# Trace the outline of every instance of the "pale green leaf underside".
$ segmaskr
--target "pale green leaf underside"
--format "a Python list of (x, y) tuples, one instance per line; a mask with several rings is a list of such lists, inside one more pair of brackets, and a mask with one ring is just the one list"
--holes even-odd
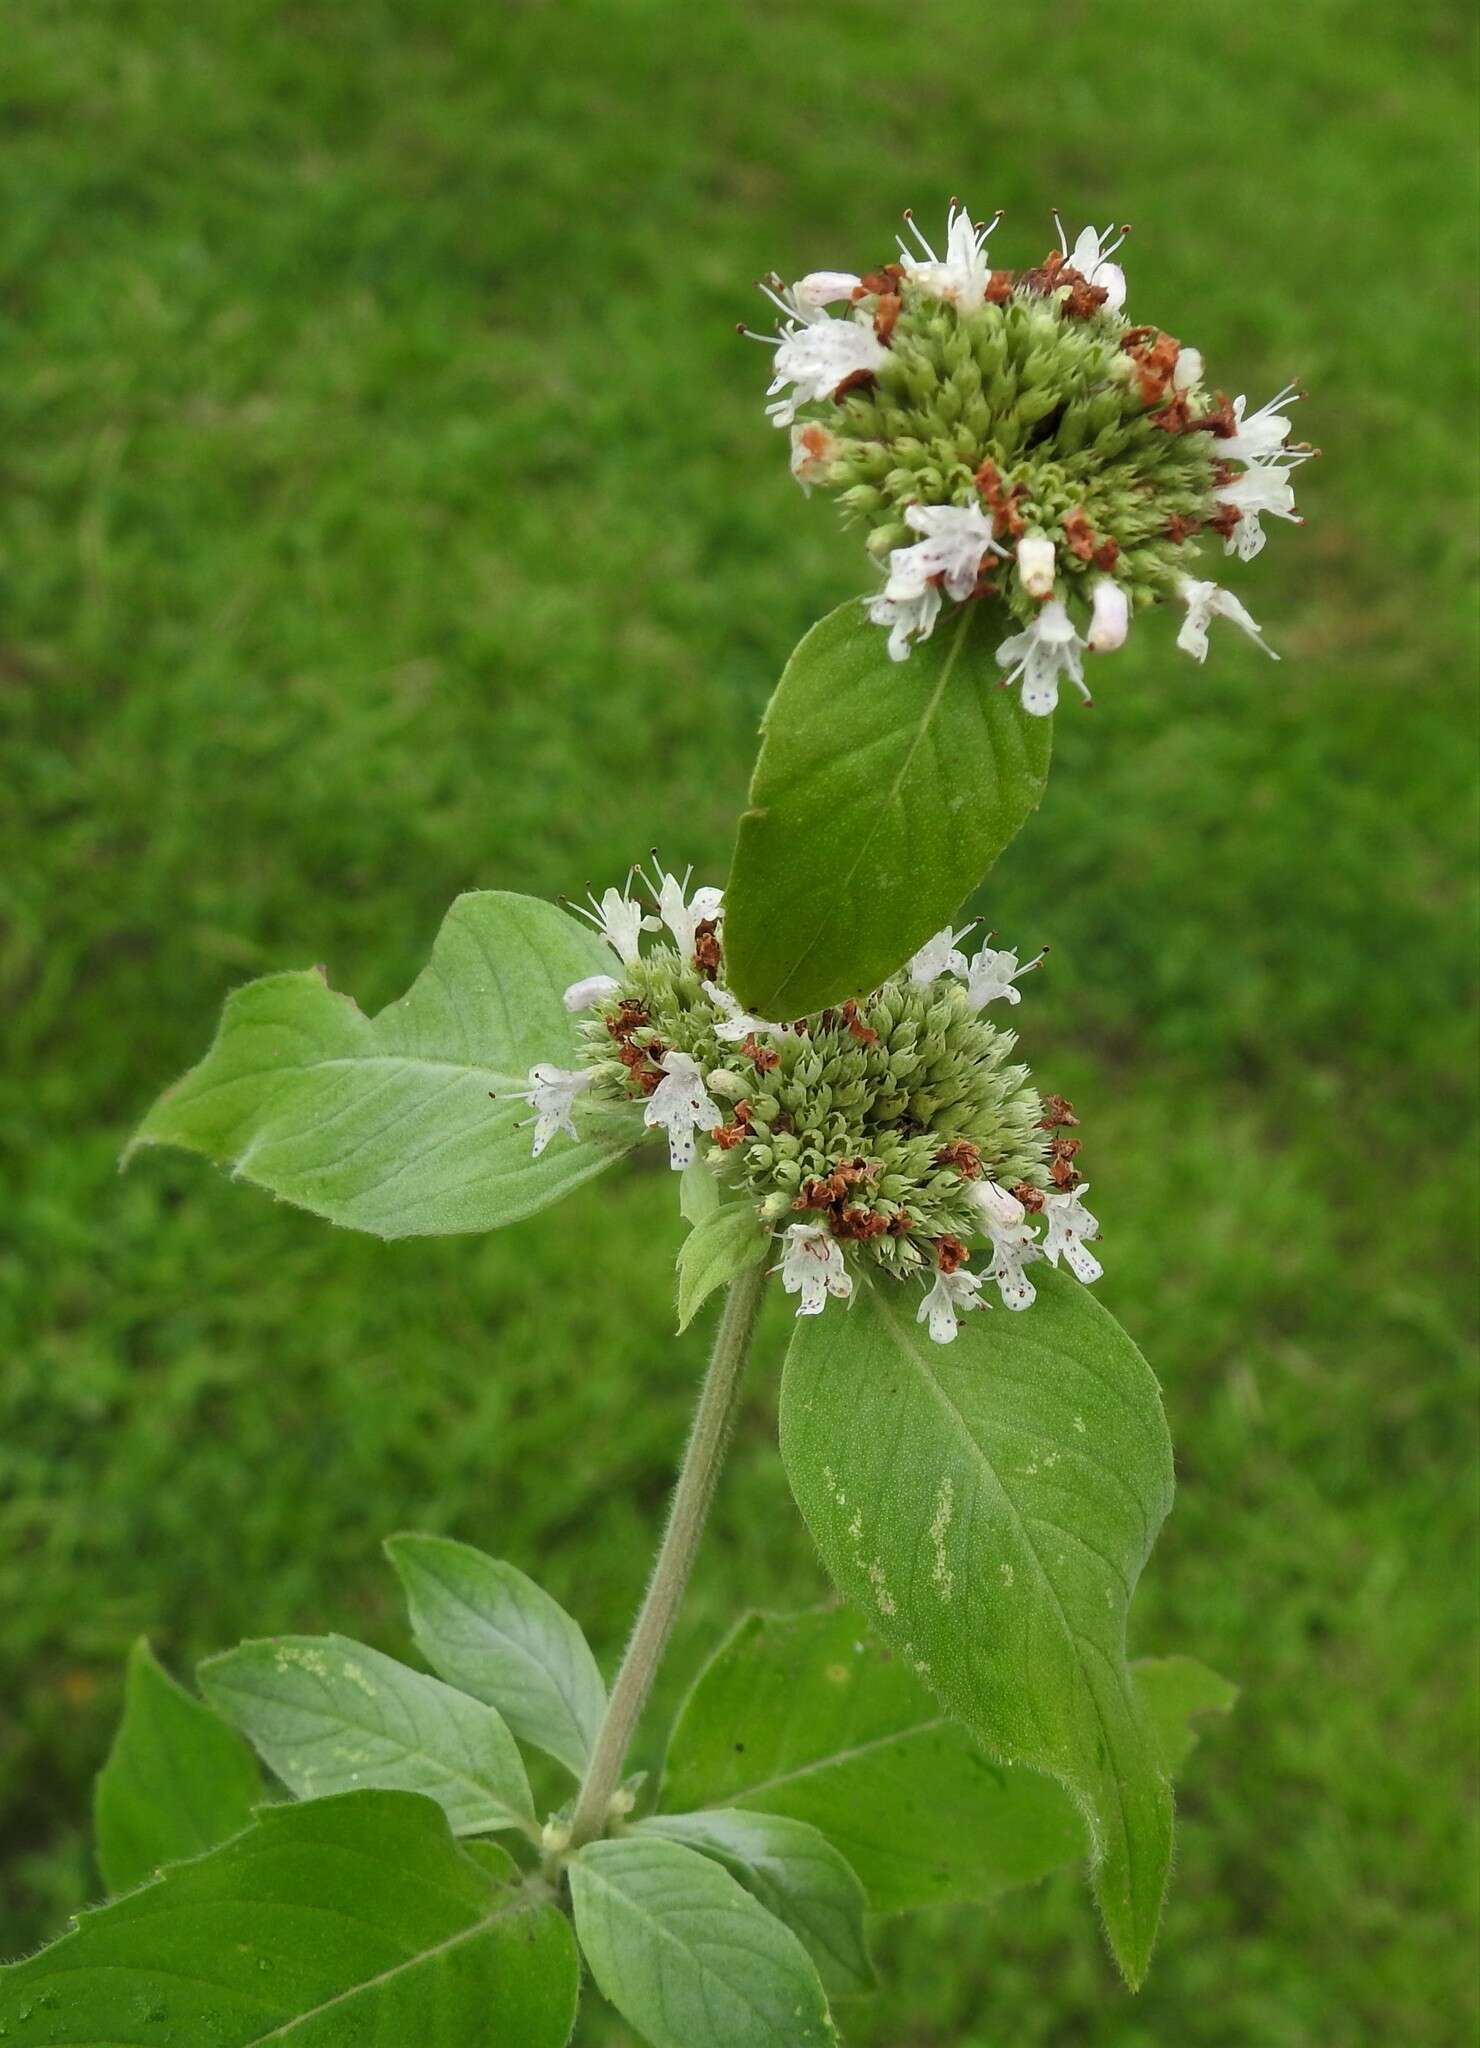
[(201, 1665), (198, 1675), (207, 1698), (248, 1736), (271, 1769), (301, 1799), (315, 1799), (363, 1787), (420, 1793), (438, 1802), (456, 1834), (469, 1834), (511, 1828), (534, 1832), (534, 1809), (522, 1760), (509, 1729), (495, 1709), (426, 1674), (340, 1635), (288, 1636), (244, 1644)]
[(678, 1327), (684, 1331), (708, 1297), (767, 1256), (771, 1241), (759, 1224), (753, 1204), (739, 1203), (719, 1208), (693, 1226), (680, 1248), (677, 1263)]
[[(838, 1847), (863, 1882), (873, 1911), (897, 1913), (938, 1904), (985, 1901), (1087, 1856), (1087, 1837), (1077, 1809), (1059, 1784), (1035, 1771), (993, 1763), (901, 1659), (866, 1628), (853, 1610), (837, 1607), (791, 1615), (746, 1616), (700, 1675), (679, 1713), (665, 1763), (662, 1804), (677, 1814), (717, 1807), (753, 1809), (808, 1821)], [(1163, 1745), (1169, 1768), (1181, 1764), (1195, 1739), (1187, 1716), (1227, 1708), (1233, 1688), (1188, 1657), (1133, 1662), (1135, 1687)]]
[(514, 1566), (488, 1557), (468, 1545), (437, 1536), (406, 1534), (390, 1538), (384, 1547), (404, 1586), (416, 1643), (436, 1671), (450, 1684), (497, 1709), (519, 1739), (547, 1751), (579, 1777), (583, 1772), (607, 1701), (603, 1681), (581, 1629), (556, 1601)]
[(888, 1284), (863, 1289), (849, 1312), (799, 1325), (787, 1359), (782, 1392), (782, 1449), (793, 1490), (830, 1571), (875, 1627), (995, 1756), (1061, 1780), (1087, 1818), (1098, 1894), (1111, 1944), (1130, 1981), (1140, 1981), (1154, 1941), (1170, 1857), (1172, 1808), (1169, 1780), (1124, 1659), (1128, 1602), (1173, 1494), (1170, 1449), (1155, 1380), (1126, 1334), (1071, 1277), (1048, 1271), (1029, 1312), (984, 1311), (965, 1319), (955, 1344), (935, 1346), (914, 1319), (915, 1296)]
[(797, 1938), (710, 1858), (675, 1842), (635, 1834), (591, 1844), (571, 1859), (569, 1872), (576, 1931), (599, 1990), (654, 2048), (829, 2048), (836, 2038), (817, 1971)]
[(94, 1810), (98, 1864), (110, 1894), (126, 1891), (152, 1877), (162, 1865), (199, 1855), (247, 1827), (262, 1793), (261, 1775), (249, 1749), (211, 1708), (198, 1701), (163, 1670), (142, 1638), (133, 1645), (127, 1664), (124, 1711), (110, 1754), (95, 1783)]
[(984, 602), (946, 610), (933, 636), (900, 664), (888, 660), (885, 635), (854, 599), (812, 627), (792, 654), (765, 717), (762, 742), (727, 893), (725, 945), (729, 983), (746, 1007), (765, 1017), (797, 1017), (875, 988), (951, 917), (1039, 803), (1047, 780), (1053, 720), (1029, 717), (1002, 683), (993, 648), (1005, 628), (1002, 612)]
[(530, 1109), (518, 1096), (534, 1063), (574, 1064), (574, 1024), (562, 1005), (563, 990), (578, 978), (610, 970), (614, 957), (595, 935), (549, 904), (500, 891), (463, 895), (449, 910), (426, 968), (406, 995), (371, 1019), (314, 970), (271, 975), (238, 991), (227, 1001), (215, 1041), (205, 1059), (154, 1104), (130, 1147), (171, 1144), (204, 1153), (243, 1178), (336, 1223), (388, 1237), (491, 1229), (536, 1211), (605, 1167), (641, 1135), (637, 1118), (583, 1110), (581, 1143), (557, 1134), (539, 1160), (531, 1154)]
[(638, 1831), (677, 1841), (705, 1853), (723, 1866), (768, 1911), (792, 1929), (811, 1957), (829, 1995), (860, 1994), (876, 1982), (865, 1940), (864, 1915), (868, 1902), (862, 1883), (840, 1852), (818, 1829), (788, 1815), (721, 1807), (705, 1812), (655, 1816), (638, 1824)]
[(516, 1883), (512, 1866), (490, 1843), (460, 1851), (434, 1803), (405, 1793), (362, 1792), (335, 1799), (267, 1808), (244, 1834), (81, 1921), (76, 1931), (25, 1962), (0, 1971), (0, 2034), (33, 2048), (248, 2048), (290, 2042), (297, 2048), (444, 2048), (463, 2041), (484, 2048), (566, 2048), (576, 2011), (577, 1963), (569, 1925), (550, 1902)]

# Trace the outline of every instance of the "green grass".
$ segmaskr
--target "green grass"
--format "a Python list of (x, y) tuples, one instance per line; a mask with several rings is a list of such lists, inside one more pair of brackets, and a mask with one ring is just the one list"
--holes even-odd
[[(176, 1669), (248, 1632), (339, 1625), (393, 1649), (404, 1642), (378, 1540), (403, 1524), (455, 1531), (539, 1572), (612, 1654), (640, 1587), (703, 1340), (671, 1341), (672, 1190), (658, 1171), (612, 1178), (501, 1238), (385, 1246), (328, 1231), (180, 1159), (114, 1172), (122, 1140), (156, 1089), (204, 1048), (223, 993), (255, 972), (319, 960), (369, 1004), (408, 982), (451, 895), (478, 883), (551, 893), (621, 871), (650, 842), (720, 878), (766, 692), (804, 626), (861, 581), (857, 545), (797, 494), (758, 407), (766, 359), (732, 335), (754, 276), (882, 256), (899, 207), (1007, 206), (1000, 261), (1041, 254), (1047, 212), (1133, 219), (1132, 307), (1202, 345), (1217, 380), (1260, 397), (1298, 373), (1323, 461), (1301, 475), (1307, 529), (1282, 529), (1239, 588), (1286, 659), (1275, 669), (1229, 632), (1197, 672), (1156, 620), (1106, 672), (1095, 711), (1063, 713), (1049, 801), (992, 878), (991, 922), (1053, 958), (1019, 1014), (1035, 1069), (1078, 1103), (1107, 1239), (1104, 1294), (1158, 1366), (1179, 1451), (1180, 1498), (1136, 1609), (1135, 1648), (1200, 1654), (1243, 1686), (1237, 1717), (1203, 1744), (1183, 1797), (1176, 1890), (1147, 1990), (1117, 1989), (1078, 1881), (888, 1934), (886, 1994), (847, 2026), (858, 2048), (1449, 2046), (1473, 2030), (1473, 1415), (1470, 1157), (1473, 764), (1470, 15), (1458, 5), (1256, 0), (1228, 10), (807, 0), (788, 8), (228, 0), (28, 0), (9, 20), (0, 216), (5, 488), (0, 623), (3, 1404), (0, 1420), (0, 1948), (22, 1949), (95, 1892), (85, 1818), (131, 1635), (145, 1628)], [(739, 1605), (805, 1603), (823, 1590), (774, 1453), (775, 1315), (657, 1718)]]

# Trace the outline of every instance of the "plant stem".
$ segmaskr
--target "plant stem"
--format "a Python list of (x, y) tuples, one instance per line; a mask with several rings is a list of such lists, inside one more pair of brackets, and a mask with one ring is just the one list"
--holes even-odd
[(639, 1613), (601, 1723), (570, 1824), (571, 1846), (577, 1848), (605, 1832), (612, 1795), (619, 1787), (630, 1742), (670, 1634), (689, 1578), (726, 1450), (764, 1288), (765, 1268), (760, 1263), (737, 1276), (729, 1288), (671, 1503), (668, 1522)]

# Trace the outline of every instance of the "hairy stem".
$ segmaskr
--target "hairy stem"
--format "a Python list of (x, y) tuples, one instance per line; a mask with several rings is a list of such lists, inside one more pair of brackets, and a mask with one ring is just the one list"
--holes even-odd
[(669, 1518), (648, 1587), (600, 1726), (570, 1825), (571, 1846), (578, 1847), (605, 1832), (611, 1798), (620, 1783), (629, 1745), (675, 1620), (690, 1575), (725, 1454), (764, 1287), (765, 1269), (759, 1264), (738, 1276), (729, 1288), (670, 1507)]

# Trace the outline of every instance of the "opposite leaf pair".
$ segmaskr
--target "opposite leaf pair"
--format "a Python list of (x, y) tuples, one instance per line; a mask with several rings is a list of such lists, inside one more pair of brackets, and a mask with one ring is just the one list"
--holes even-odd
[[(407, 1588), (418, 1641), (445, 1678), (457, 1672), (477, 1698), (336, 1637), (251, 1644), (202, 1667), (207, 1694), (241, 1724), (293, 1793), (322, 1782), (327, 1796), (251, 1813), (261, 1792), (250, 1757), (220, 1719), (169, 1681), (141, 1646), (131, 1660), (125, 1720), (98, 1793), (99, 1849), (111, 1885), (124, 1890), (160, 1862), (196, 1857), (83, 1922), (71, 1938), (0, 1978), (0, 2024), (28, 2015), (39, 2048), (106, 2025), (109, 2040), (157, 2042), (161, 2026), (234, 2048), (288, 2035), (347, 2042), (376, 2035), (415, 2048), (474, 2037), (561, 2048), (574, 2022), (579, 1976), (556, 1856), (535, 1873), (484, 1841), (452, 1838), (487, 1826), (555, 1842), (560, 1827), (533, 1828), (521, 1764), (511, 1774), (502, 1745), (468, 1748), (469, 1712), (518, 1724), (523, 1739), (578, 1769), (604, 1692), (577, 1625), (522, 1574), (445, 1538), (400, 1537), (387, 1546)], [(1045, 1778), (989, 1765), (907, 1669), (843, 1610), (745, 1620), (695, 1684), (670, 1740), (659, 1813), (634, 1821), (624, 1797), (610, 1835), (565, 1860), (576, 1935), (598, 1985), (654, 2048), (791, 2048), (834, 2039), (828, 1999), (869, 1987), (863, 1914), (992, 1896), (1086, 1853), (1072, 1804)], [(1190, 1716), (1230, 1704), (1230, 1690), (1188, 1659), (1136, 1666), (1135, 1685), (1171, 1770), (1191, 1748)], [(333, 1789), (354, 1771), (367, 1790)]]

